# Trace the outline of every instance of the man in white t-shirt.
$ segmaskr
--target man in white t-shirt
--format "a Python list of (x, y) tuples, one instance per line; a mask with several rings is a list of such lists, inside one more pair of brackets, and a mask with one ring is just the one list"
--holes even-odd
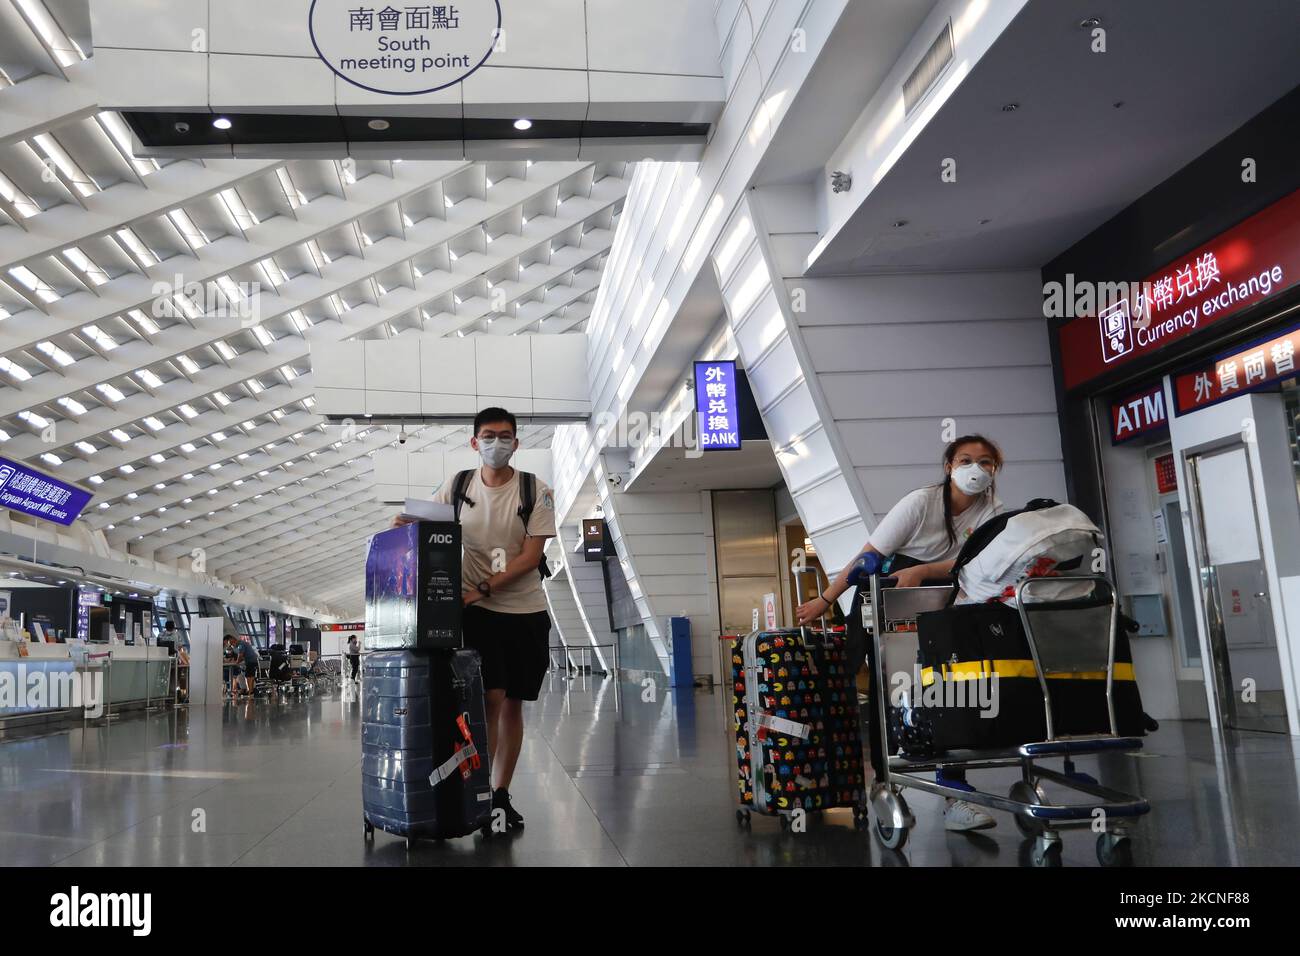
[(490, 760), (493, 776), (493, 809), (503, 809), (508, 828), (522, 828), (524, 818), (511, 806), (509, 789), (524, 737), (523, 702), (537, 700), (549, 664), (550, 621), (541, 570), (546, 540), (556, 534), (553, 492), (532, 475), (522, 474), (508, 464), (519, 446), (516, 417), (503, 408), (488, 408), (477, 415), (471, 446), (480, 454), (481, 468), (447, 478), (433, 500), (457, 507), (462, 534), (463, 639), (465, 647), (479, 651), (486, 693)]

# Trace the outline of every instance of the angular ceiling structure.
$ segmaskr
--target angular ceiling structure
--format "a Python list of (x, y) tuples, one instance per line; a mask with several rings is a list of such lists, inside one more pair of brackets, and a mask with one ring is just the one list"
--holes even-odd
[[(465, 335), (584, 332), (626, 196), (631, 169), (628, 163), (138, 159), (131, 156), (129, 132), (120, 115), (97, 109), (86, 0), (0, 0), (0, 455), (24, 461), (96, 493), (85, 518), (97, 550), (258, 588), (286, 602), (348, 617), (362, 610), (365, 542), (392, 510), (374, 501), (371, 454), (398, 441), (396, 429), (362, 426), (346, 433), (313, 413), (311, 343), (420, 334)], [(467, 429), (428, 425), (408, 434), (407, 449), (466, 442)], [(549, 428), (525, 429), (525, 445), (549, 445)]]

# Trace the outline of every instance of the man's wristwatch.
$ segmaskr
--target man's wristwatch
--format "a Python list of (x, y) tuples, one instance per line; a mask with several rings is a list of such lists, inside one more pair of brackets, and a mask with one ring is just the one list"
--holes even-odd
[(487, 581), (483, 581), (478, 584), (476, 590), (485, 597), (491, 597), (491, 588)]

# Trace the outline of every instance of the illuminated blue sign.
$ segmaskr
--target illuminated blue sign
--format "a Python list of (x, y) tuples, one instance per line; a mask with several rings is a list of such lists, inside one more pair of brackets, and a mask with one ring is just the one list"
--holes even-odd
[(0, 456), (0, 504), (14, 511), (68, 526), (80, 515), (93, 496), (91, 492), (70, 485)]
[(694, 363), (694, 375), (699, 438), (701, 450), (740, 450), (741, 444), (735, 361), (712, 361)]

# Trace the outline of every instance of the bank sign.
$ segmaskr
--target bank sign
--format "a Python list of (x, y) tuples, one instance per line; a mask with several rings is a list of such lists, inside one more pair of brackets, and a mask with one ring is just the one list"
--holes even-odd
[(0, 456), (0, 504), (14, 511), (68, 526), (78, 517), (93, 497), (92, 493), (65, 483)]
[(736, 370), (734, 361), (695, 362), (694, 375), (698, 421), (699, 445), (703, 450), (738, 450), (742, 447), (740, 434), (739, 407), (736, 390)]
[[(1283, 291), (1300, 281), (1300, 192), (1296, 192), (1258, 213), (1141, 282), (1112, 284), (1120, 289), (1092, 313), (1085, 312), (1060, 328), (1059, 337), (1064, 386), (1068, 390), (1086, 383), (1105, 372), (1153, 352)], [(1065, 302), (1072, 302), (1071, 282), (1065, 286)]]
[(310, 36), (319, 56), (339, 77), (360, 88), (382, 94), (410, 96), (438, 91), (462, 82), (490, 58), (501, 35), (502, 17), (499, 0), (461, 0), (453, 4), (368, 3), (357, 0), (313, 0), (309, 15)]

